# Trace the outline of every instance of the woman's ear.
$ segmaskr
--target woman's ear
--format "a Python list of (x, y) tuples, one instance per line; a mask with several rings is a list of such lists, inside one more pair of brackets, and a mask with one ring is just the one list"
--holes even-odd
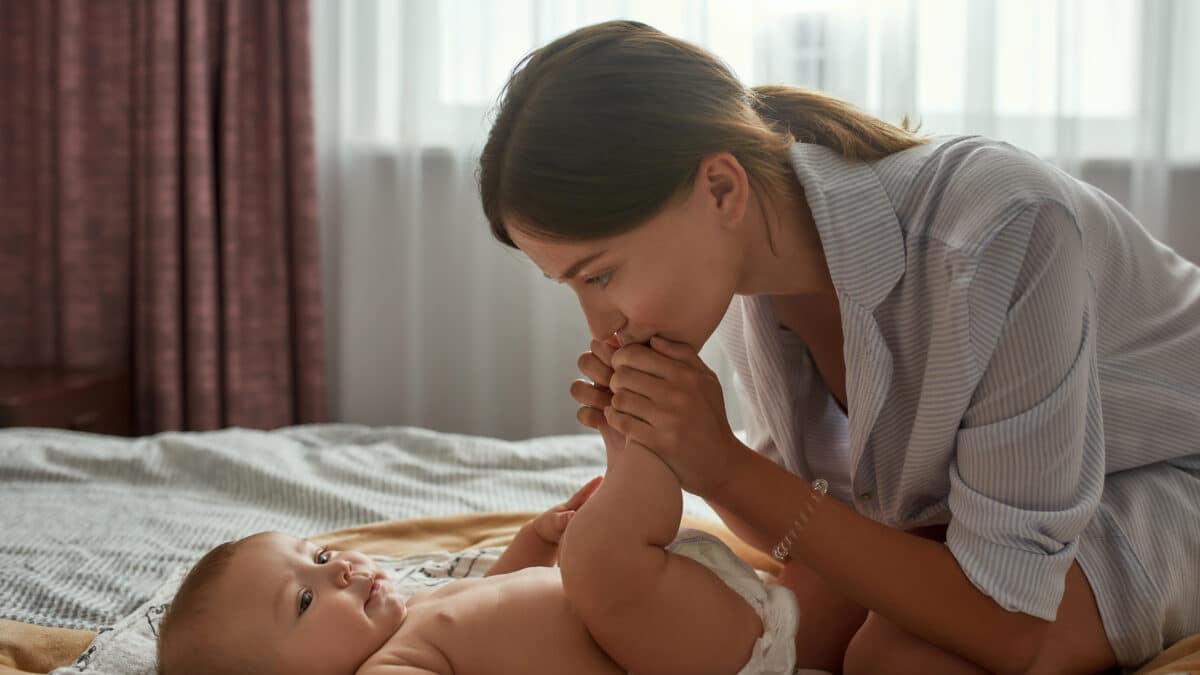
[(740, 163), (731, 153), (722, 152), (706, 156), (701, 160), (697, 172), (696, 192), (703, 207), (717, 215), (722, 226), (738, 225), (744, 217), (749, 197), (749, 187), (748, 176)]

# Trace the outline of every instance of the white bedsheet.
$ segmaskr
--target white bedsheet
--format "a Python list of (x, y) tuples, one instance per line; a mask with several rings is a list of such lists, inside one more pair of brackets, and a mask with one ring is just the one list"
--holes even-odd
[[(48, 430), (0, 430), (0, 617), (49, 626), (98, 630), (133, 612), (178, 566), (190, 564), (215, 544), (262, 530), (280, 530), (301, 536), (383, 520), (480, 512), (541, 510), (568, 497), (581, 483), (603, 471), (604, 453), (598, 434), (581, 434), (511, 442), (404, 427), (366, 427), (355, 425), (308, 425), (266, 432), (236, 429), (202, 433), (167, 433), (136, 440)], [(716, 517), (701, 500), (685, 494), (685, 512), (704, 517)]]

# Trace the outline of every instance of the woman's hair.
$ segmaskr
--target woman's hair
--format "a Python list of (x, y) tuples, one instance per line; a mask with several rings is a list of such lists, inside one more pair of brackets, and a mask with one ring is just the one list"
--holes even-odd
[(516, 67), (502, 92), (495, 119), (480, 158), (478, 177), (483, 209), (496, 239), (513, 247), (506, 221), (516, 221), (527, 234), (554, 239), (585, 240), (610, 237), (632, 229), (656, 215), (693, 177), (702, 157), (728, 151), (742, 164), (757, 195), (772, 201), (797, 189), (798, 182), (789, 162), (789, 149), (795, 141), (824, 145), (851, 159), (875, 159), (925, 142), (904, 122), (898, 127), (864, 113), (842, 100), (811, 90), (786, 86), (744, 87), (724, 63), (707, 51), (636, 21), (611, 21), (578, 29), (528, 54)]

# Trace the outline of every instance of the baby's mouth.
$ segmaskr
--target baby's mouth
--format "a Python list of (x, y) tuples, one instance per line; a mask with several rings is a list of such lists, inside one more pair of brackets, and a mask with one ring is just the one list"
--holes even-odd
[(364, 602), (364, 608), (366, 607), (380, 590), (380, 579), (377, 577), (373, 577), (370, 585), (368, 588), (367, 596)]
[(367, 586), (367, 597), (366, 601), (362, 602), (362, 608), (366, 609), (367, 605), (381, 596), (386, 595), (391, 588), (388, 579), (382, 570), (371, 575), (371, 584)]

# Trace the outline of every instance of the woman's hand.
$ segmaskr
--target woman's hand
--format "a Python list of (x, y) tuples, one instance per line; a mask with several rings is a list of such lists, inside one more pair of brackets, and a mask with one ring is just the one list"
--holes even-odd
[(597, 476), (577, 490), (568, 500), (549, 509), (532, 520), (530, 525), (539, 538), (548, 544), (557, 545), (570, 520), (576, 512), (591, 496), (600, 485), (603, 477)]
[(619, 349), (611, 359), (612, 374), (607, 379), (611, 404), (605, 411), (605, 420), (629, 441), (641, 443), (655, 453), (673, 470), (685, 490), (706, 497), (715, 494), (727, 479), (740, 452), (748, 450), (732, 433), (727, 419), (721, 386), (718, 378), (689, 345), (654, 336), (649, 345), (633, 344)]

